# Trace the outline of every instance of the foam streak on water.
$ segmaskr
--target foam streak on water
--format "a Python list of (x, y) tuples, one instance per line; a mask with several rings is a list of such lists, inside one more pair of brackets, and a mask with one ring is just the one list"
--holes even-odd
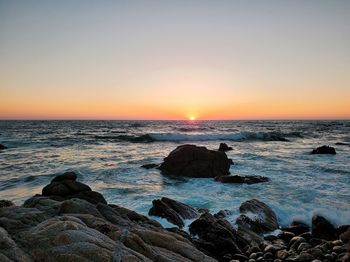
[[(294, 219), (310, 222), (311, 215), (321, 213), (337, 224), (350, 223), (350, 121), (199, 121), (195, 122), (179, 121), (0, 121), (0, 143), (10, 148), (0, 153), (0, 199), (9, 199), (20, 203), (31, 195), (38, 193), (57, 174), (69, 170), (79, 172), (79, 180), (88, 184), (95, 190), (104, 194), (109, 202), (125, 206), (147, 215), (153, 199), (165, 196), (173, 198), (196, 207), (208, 208), (214, 212), (224, 208), (232, 211), (232, 222), (238, 213), (238, 207), (242, 202), (251, 198), (257, 198), (265, 202), (275, 210), (281, 223), (286, 225)], [(221, 184), (211, 179), (175, 179), (162, 176), (157, 169), (146, 170), (139, 167), (143, 164), (152, 163), (160, 163), (167, 154), (180, 144), (189, 143), (206, 146), (211, 149), (217, 149), (220, 142), (225, 142), (235, 150), (226, 153), (236, 164), (231, 167), (231, 173), (246, 175), (260, 175), (269, 177), (271, 182), (252, 185)], [(309, 155), (311, 149), (324, 144), (335, 146), (337, 155)], [(335, 145), (341, 141), (344, 145)]]

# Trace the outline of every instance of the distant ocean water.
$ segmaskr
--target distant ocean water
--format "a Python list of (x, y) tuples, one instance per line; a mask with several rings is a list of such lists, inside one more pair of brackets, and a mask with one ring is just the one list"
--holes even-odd
[[(10, 148), (0, 152), (0, 199), (7, 199), (15, 201), (19, 204), (29, 197), (37, 193), (56, 175), (69, 170), (77, 172), (80, 180), (105, 196), (108, 202), (125, 206), (146, 215), (153, 199), (167, 196), (196, 207), (207, 208), (214, 212), (224, 209), (232, 210), (230, 218), (233, 223), (238, 214), (239, 205), (247, 199), (258, 198), (272, 207), (276, 212), (281, 224), (285, 225), (296, 219), (309, 223), (312, 215), (316, 213), (324, 215), (336, 224), (350, 224), (350, 121), (161, 121), (0, 121), (0, 143)], [(164, 176), (156, 169), (145, 170), (139, 166), (149, 163), (161, 163), (163, 158), (180, 144), (188, 143), (205, 146), (210, 149), (217, 149), (221, 141), (234, 148), (226, 154), (236, 163), (229, 169), (232, 174), (268, 176), (271, 182), (251, 185), (223, 184), (210, 179), (188, 178), (175, 179)], [(337, 155), (309, 155), (311, 150), (324, 144), (336, 147)], [(163, 225), (168, 225), (162, 220)], [(340, 142), (345, 144), (336, 145)]]

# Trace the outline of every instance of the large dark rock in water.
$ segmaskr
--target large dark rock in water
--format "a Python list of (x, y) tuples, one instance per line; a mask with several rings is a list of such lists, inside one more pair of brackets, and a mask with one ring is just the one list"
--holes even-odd
[(259, 176), (247, 176), (231, 175), (227, 175), (225, 176), (221, 176), (215, 177), (215, 180), (224, 183), (236, 183), (243, 184), (241, 183), (252, 184), (266, 182), (268, 182), (268, 178), (267, 177)]
[(239, 226), (248, 228), (256, 233), (260, 233), (272, 231), (278, 229), (278, 225), (277, 218), (275, 213), (269, 206), (264, 203), (260, 201), (255, 199), (251, 199), (243, 203), (240, 207), (240, 211), (241, 215), (238, 217), (236, 222)]
[(318, 238), (326, 240), (334, 240), (338, 238), (337, 230), (336, 229), (328, 220), (321, 216), (315, 215), (312, 219), (312, 235), (314, 238)]
[(7, 147), (1, 144), (0, 145), (0, 150), (7, 149)]
[(231, 254), (232, 255), (242, 253), (237, 243), (237, 232), (228, 221), (224, 219), (216, 218), (209, 213), (204, 213), (196, 220), (190, 224), (189, 228), (190, 234), (198, 236), (198, 240), (194, 243), (202, 250), (204, 250), (214, 257), (220, 260), (223, 256)]
[(160, 165), (159, 169), (165, 174), (174, 176), (195, 177), (214, 177), (219, 176), (228, 175), (231, 162), (227, 157), (227, 156), (224, 152), (209, 150), (205, 147), (201, 147), (193, 145), (181, 145), (174, 150), (165, 158), (163, 163)]
[(218, 151), (223, 151), (223, 152), (232, 150), (232, 147), (230, 147), (225, 143), (220, 143)]
[(153, 200), (152, 202), (153, 206), (149, 211), (149, 215), (154, 216), (158, 216), (167, 219), (169, 222), (174, 224), (181, 228), (184, 226), (184, 219), (191, 219), (195, 218), (199, 216), (199, 212), (198, 212), (193, 208), (192, 207), (182, 203), (169, 198), (163, 197), (164, 198)]
[(67, 172), (63, 174), (56, 176), (51, 182), (51, 183), (46, 186), (42, 189), (42, 196), (48, 196), (56, 200), (60, 200), (60, 201), (73, 198), (78, 198), (83, 199), (89, 202), (94, 204), (101, 203), (107, 204), (107, 203), (103, 196), (99, 193), (91, 190), (89, 186), (77, 181), (76, 182), (77, 175), (73, 172)]
[(324, 145), (324, 146), (319, 147), (313, 150), (312, 150), (311, 154), (336, 154), (335, 148), (328, 146)]

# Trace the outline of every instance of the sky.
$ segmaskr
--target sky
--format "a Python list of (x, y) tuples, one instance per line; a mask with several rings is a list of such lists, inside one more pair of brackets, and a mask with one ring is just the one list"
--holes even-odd
[(0, 119), (246, 119), (350, 119), (350, 1), (299, 0), (295, 1), (227, 0), (214, 1), (210, 0), (164, 0), (86, 1), (72, 0), (50, 1), (31, 0), (21, 1), (0, 0)]

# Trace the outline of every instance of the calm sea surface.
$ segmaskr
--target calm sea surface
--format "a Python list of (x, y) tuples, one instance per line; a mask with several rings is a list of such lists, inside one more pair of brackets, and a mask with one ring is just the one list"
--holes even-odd
[[(10, 199), (20, 204), (28, 197), (41, 192), (41, 188), (48, 183), (56, 175), (69, 170), (77, 172), (80, 180), (103, 194), (108, 202), (118, 204), (146, 214), (153, 199), (165, 196), (181, 201), (196, 207), (208, 208), (214, 212), (224, 208), (232, 211), (231, 222), (237, 217), (239, 205), (244, 201), (253, 198), (257, 198), (267, 203), (276, 211), (281, 224), (287, 224), (295, 218), (310, 223), (311, 216), (316, 213), (323, 214), (337, 224), (350, 223), (350, 121), (162, 121), (0, 121), (0, 143), (10, 148), (0, 153), (0, 199)], [(148, 163), (160, 163), (169, 152), (181, 144), (188, 143), (205, 146), (210, 149), (217, 149), (220, 142), (225, 142), (234, 149), (226, 154), (236, 163), (230, 169), (232, 174), (268, 176), (271, 182), (251, 185), (222, 184), (210, 179), (175, 179), (163, 176), (157, 169), (146, 170), (139, 167)], [(312, 149), (325, 144), (335, 146), (337, 155), (313, 155), (309, 154)], [(339, 141), (349, 145), (336, 145)]]

